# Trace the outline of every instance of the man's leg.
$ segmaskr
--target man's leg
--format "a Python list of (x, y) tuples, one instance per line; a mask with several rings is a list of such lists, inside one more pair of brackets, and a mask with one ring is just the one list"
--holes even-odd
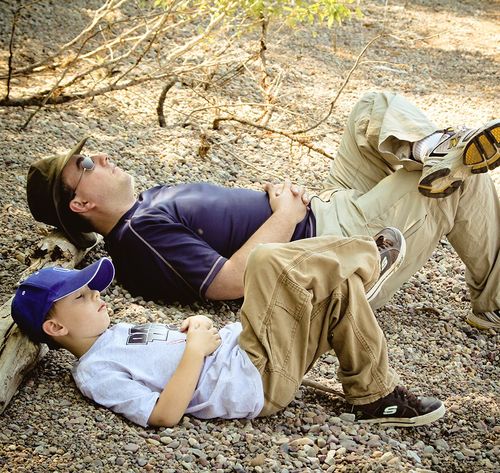
[[(322, 194), (323, 201), (314, 198), (311, 205), (316, 218), (318, 235), (331, 234), (347, 236), (357, 234), (373, 235), (383, 227), (392, 226), (401, 229), (407, 241), (407, 259), (401, 270), (396, 273), (373, 302), (373, 307), (381, 307), (398, 288), (425, 264), (442, 236), (447, 236), (466, 266), (468, 283), (474, 312), (493, 311), (500, 308), (500, 293), (498, 286), (500, 272), (499, 243), (500, 207), (497, 193), (488, 174), (467, 178), (458, 191), (444, 199), (432, 199), (422, 196), (418, 191), (418, 182), (421, 176), (422, 164), (410, 159), (410, 144), (435, 131), (436, 127), (417, 109), (403, 98), (393, 94), (370, 93), (363, 97), (353, 110), (327, 185), (330, 189)], [(352, 190), (339, 190), (350, 186)]]
[(400, 95), (388, 92), (371, 92), (364, 95), (355, 105), (348, 119), (336, 157), (331, 166), (330, 173), (323, 187), (326, 192), (336, 189), (354, 189), (365, 193), (387, 176), (402, 167), (409, 171), (422, 170), (422, 164), (411, 159), (411, 144), (435, 132), (439, 129), (417, 108)]
[[(339, 377), (349, 403), (368, 406), (394, 392), (399, 378), (388, 365), (386, 340), (365, 297), (365, 291), (375, 283), (379, 273), (379, 255), (373, 240), (368, 238), (351, 238), (323, 237), (286, 244), (268, 244), (257, 247), (249, 257), (245, 278), (245, 297), (241, 312), (243, 331), (240, 337), (240, 344), (262, 375), (265, 395), (265, 405), (261, 415), (270, 415), (285, 407), (293, 399), (305, 373), (310, 369), (319, 356), (333, 348), (339, 359)], [(437, 400), (438, 405), (433, 414), (441, 416), (445, 408)]]

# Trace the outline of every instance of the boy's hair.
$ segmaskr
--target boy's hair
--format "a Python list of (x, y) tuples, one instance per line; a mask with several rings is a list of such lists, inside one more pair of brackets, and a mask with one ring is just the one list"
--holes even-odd
[(23, 332), (34, 342), (45, 343), (51, 348), (60, 348), (46, 333), (43, 329), (43, 324), (54, 308), (54, 303), (88, 285), (90, 289), (102, 291), (107, 288), (114, 278), (114, 267), (110, 259), (106, 258), (101, 259), (81, 270), (73, 270), (60, 267), (45, 268), (32, 274), (20, 284), (12, 301), (11, 312), (13, 319)]

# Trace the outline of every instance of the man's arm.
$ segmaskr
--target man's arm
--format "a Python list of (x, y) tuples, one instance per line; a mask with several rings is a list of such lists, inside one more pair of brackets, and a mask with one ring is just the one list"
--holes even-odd
[(213, 353), (221, 342), (217, 329), (213, 327), (211, 321), (206, 317), (206, 321), (193, 317), (184, 322), (181, 329), (188, 332), (185, 351), (178, 366), (164, 388), (148, 420), (148, 425), (171, 427), (176, 425), (184, 414), (192, 398), (200, 376), (205, 357)]
[(228, 300), (242, 297), (244, 288), (243, 277), (249, 253), (260, 243), (272, 243), (289, 242), (294, 232), (296, 226), (306, 215), (308, 199), (303, 190), (299, 190), (287, 180), (284, 184), (279, 186), (268, 184), (264, 187), (269, 196), (272, 214), (238, 251), (233, 254), (226, 262), (207, 289), (205, 295), (208, 299), (217, 300)]

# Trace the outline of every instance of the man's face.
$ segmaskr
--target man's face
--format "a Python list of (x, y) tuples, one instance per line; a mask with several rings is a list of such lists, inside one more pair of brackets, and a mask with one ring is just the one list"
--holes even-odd
[(104, 208), (112, 206), (131, 199), (134, 193), (133, 179), (134, 178), (111, 162), (106, 154), (97, 154), (90, 156), (95, 165), (92, 170), (84, 170), (81, 163), (83, 158), (81, 155), (74, 155), (67, 163), (62, 172), (62, 180), (64, 184), (72, 189), (75, 193), (74, 199), (78, 199), (82, 201), (95, 203), (97, 207)]

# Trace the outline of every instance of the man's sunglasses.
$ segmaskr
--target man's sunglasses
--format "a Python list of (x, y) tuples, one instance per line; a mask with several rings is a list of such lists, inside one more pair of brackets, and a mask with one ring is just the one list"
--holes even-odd
[(79, 178), (77, 183), (73, 191), (73, 194), (72, 199), (75, 197), (78, 186), (80, 183), (85, 172), (86, 171), (91, 171), (95, 169), (95, 164), (92, 158), (88, 155), (80, 155), (80, 156), (77, 160), (77, 165), (82, 171)]

